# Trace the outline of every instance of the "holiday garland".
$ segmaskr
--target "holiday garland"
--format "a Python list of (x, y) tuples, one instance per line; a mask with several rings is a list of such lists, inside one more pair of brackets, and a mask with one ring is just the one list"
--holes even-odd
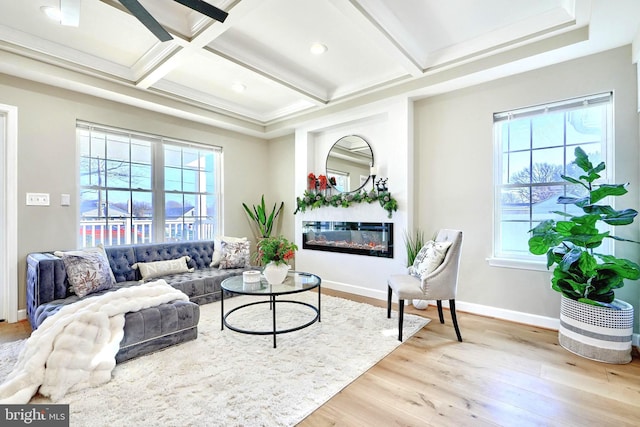
[[(304, 192), (303, 196), (296, 199), (297, 207), (294, 214), (322, 207), (327, 207), (329, 206), (346, 208), (355, 203), (369, 203), (379, 202), (380, 206), (388, 212), (388, 217), (392, 218), (392, 213), (398, 209), (398, 203), (391, 195), (389, 191), (378, 191), (372, 190), (368, 192), (364, 190), (352, 193), (345, 193), (331, 194), (331, 188), (327, 186), (327, 179), (324, 175), (320, 175), (317, 179), (311, 172), (308, 177), (308, 189)], [(334, 183), (331, 178), (328, 182)]]

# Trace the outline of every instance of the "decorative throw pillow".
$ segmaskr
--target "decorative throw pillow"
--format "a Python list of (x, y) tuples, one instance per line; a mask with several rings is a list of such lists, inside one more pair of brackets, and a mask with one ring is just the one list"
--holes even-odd
[(214, 251), (212, 255), (212, 262), (210, 263), (210, 267), (218, 267), (219, 265), (222, 254), (222, 242), (229, 242), (233, 243), (238, 242), (246, 242), (248, 238), (244, 237), (240, 238), (227, 236), (215, 236), (214, 239)]
[(222, 251), (221, 258), (219, 264), (219, 269), (225, 269), (249, 267), (250, 265), (250, 241), (228, 242), (223, 240), (221, 243)]
[(154, 278), (170, 274), (186, 272), (193, 272), (195, 268), (189, 268), (187, 263), (191, 258), (188, 256), (183, 256), (176, 259), (151, 262), (139, 262), (132, 265), (132, 268), (139, 269), (142, 277), (142, 282)]
[(442, 263), (448, 250), (452, 243), (451, 241), (436, 242), (431, 240), (424, 245), (416, 256), (413, 265), (409, 268), (409, 273), (419, 278), (432, 272)]
[(116, 282), (107, 257), (103, 247), (100, 244), (98, 247), (66, 252), (57, 251), (53, 254), (61, 258), (64, 264), (71, 290), (81, 298), (91, 293), (111, 288)]

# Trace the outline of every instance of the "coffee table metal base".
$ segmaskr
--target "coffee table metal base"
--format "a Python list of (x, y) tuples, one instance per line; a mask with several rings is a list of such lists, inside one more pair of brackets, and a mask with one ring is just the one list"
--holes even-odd
[[(239, 333), (254, 335), (273, 335), (273, 348), (276, 348), (276, 335), (286, 333), (297, 331), (305, 328), (317, 322), (321, 321), (319, 308), (308, 303), (299, 301), (289, 300), (279, 300), (274, 297), (276, 296), (271, 296), (269, 300), (257, 301), (241, 305), (230, 310), (227, 313), (223, 314), (222, 325), (223, 330), (225, 326), (229, 329)], [(262, 304), (269, 304), (272, 312), (272, 331), (261, 331), (249, 330), (233, 326), (227, 320), (228, 316), (237, 311), (252, 306)], [(285, 329), (277, 329), (276, 320), (276, 307), (282, 304), (296, 304), (308, 307), (315, 312), (315, 317), (306, 323), (301, 325)]]
[[(258, 282), (245, 283), (242, 276), (233, 276), (221, 281), (221, 331), (226, 327), (236, 332), (253, 335), (273, 335), (273, 347), (276, 348), (276, 338), (278, 334), (293, 332), (307, 327), (317, 322), (321, 322), (321, 278), (313, 274), (295, 271), (289, 271), (282, 284), (270, 284), (263, 278)], [(229, 324), (228, 315), (258, 304), (268, 304), (272, 313), (272, 325), (271, 330), (254, 330)], [(293, 327), (288, 324), (286, 328), (277, 329), (277, 308), (285, 304), (294, 304), (308, 307), (315, 315), (311, 320)], [(259, 301), (255, 301), (240, 305), (226, 312), (224, 308), (225, 300), (225, 293), (262, 297)], [(313, 290), (317, 291), (317, 306), (307, 302), (286, 299), (281, 299), (288, 295), (306, 292)]]

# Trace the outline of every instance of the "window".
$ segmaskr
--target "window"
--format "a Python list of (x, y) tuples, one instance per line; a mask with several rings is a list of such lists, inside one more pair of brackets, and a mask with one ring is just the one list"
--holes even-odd
[(80, 210), (79, 239), (81, 246), (90, 246), (100, 243), (111, 245), (167, 241), (212, 239), (215, 234), (219, 234), (221, 149), (152, 135), (130, 132), (86, 123), (77, 122), (77, 135), (79, 154)]
[[(609, 152), (612, 148), (612, 93), (598, 95), (540, 106), (494, 114), (495, 164), (495, 202), (494, 257), (518, 260), (540, 261), (540, 257), (532, 256), (528, 250), (529, 231), (542, 220), (560, 217), (552, 211), (561, 211), (564, 207), (555, 203), (560, 195), (587, 195), (584, 188), (565, 182), (560, 175), (578, 176), (581, 171), (573, 164), (575, 147), (580, 147), (587, 153), (594, 164), (608, 160)], [(566, 212), (571, 213), (572, 206), (565, 206)]]

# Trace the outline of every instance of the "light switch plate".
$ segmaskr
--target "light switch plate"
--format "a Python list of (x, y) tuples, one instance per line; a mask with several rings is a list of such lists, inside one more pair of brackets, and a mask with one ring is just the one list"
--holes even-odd
[(61, 206), (70, 206), (70, 195), (68, 194), (61, 194)]
[(50, 197), (49, 193), (26, 193), (26, 205), (39, 206), (50, 206)]

